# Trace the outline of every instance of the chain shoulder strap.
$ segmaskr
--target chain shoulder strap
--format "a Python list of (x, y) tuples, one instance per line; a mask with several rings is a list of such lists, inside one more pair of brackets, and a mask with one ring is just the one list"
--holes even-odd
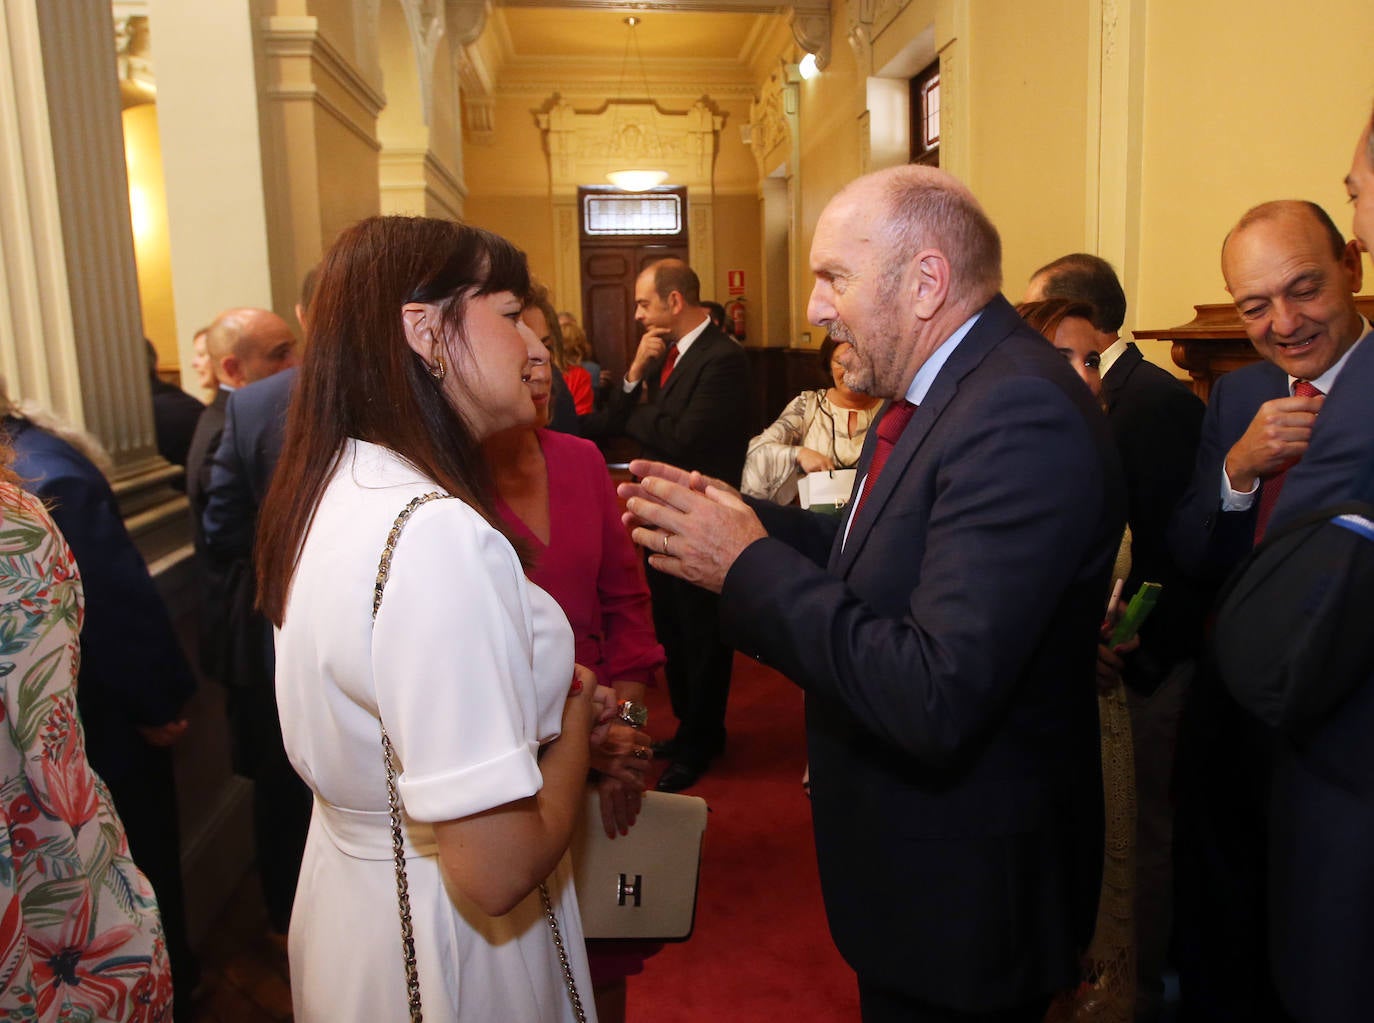
[[(384, 725), (381, 725), (381, 735), (394, 861), (409, 1014), (412, 1023), (423, 1023), (421, 999), (405, 858), (402, 820), (393, 747)], [(380, 560), (374, 589), (372, 620), (374, 624), (381, 603), (395, 548), (405, 525), (416, 510), (433, 500), (453, 497), (436, 491), (413, 498), (397, 516), (388, 534)], [(558, 955), (563, 979), (568, 992), (576, 1023), (586, 1023), (586, 1017), (546, 883), (540, 883), (539, 888), (542, 904)]]
[[(400, 798), (398, 793), (393, 746), (383, 723), (381, 735), (394, 862), (409, 1015), (412, 1023), (422, 1023), (423, 1018), (405, 857)], [(374, 589), (372, 619), (374, 624), (380, 607), (395, 548), (405, 524), (417, 509), (430, 501), (450, 496), (436, 491), (413, 498), (397, 516), (388, 534), (380, 560)]]

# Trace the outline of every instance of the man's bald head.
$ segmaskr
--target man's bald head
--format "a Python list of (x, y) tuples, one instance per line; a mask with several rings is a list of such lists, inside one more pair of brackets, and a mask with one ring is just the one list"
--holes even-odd
[(1000, 235), (968, 187), (947, 172), (920, 165), (905, 165), (866, 175), (844, 187), (833, 202), (876, 201), (884, 214), (874, 222), (879, 229), (873, 241), (886, 245), (893, 270), (905, 265), (921, 250), (936, 249), (943, 253), (951, 265), (951, 297), (973, 308), (979, 308), (1001, 289), (1002, 277)]
[(296, 341), (285, 321), (271, 311), (251, 308), (239, 308), (225, 311), (216, 318), (207, 332), (206, 343), (217, 380), (224, 385), (237, 388), (275, 374), (296, 364)]
[(1228, 234), (1222, 248), (1221, 270), (1247, 333), (1257, 353), (1295, 378), (1311, 381), (1320, 377), (1347, 352), (1363, 331), (1363, 322), (1353, 301), (1363, 279), (1359, 251), (1353, 243), (1347, 244), (1324, 209), (1308, 201), (1267, 202), (1246, 212)]

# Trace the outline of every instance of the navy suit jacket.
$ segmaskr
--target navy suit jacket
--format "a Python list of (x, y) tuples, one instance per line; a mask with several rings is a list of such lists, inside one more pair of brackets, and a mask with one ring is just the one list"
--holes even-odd
[(258, 512), (283, 446), (286, 414), (299, 370), (293, 368), (233, 391), (225, 406), (224, 428), (212, 468), (203, 521), (206, 549), (211, 559), (227, 577), (229, 617), (226, 627), (231, 638), (225, 677), (236, 686), (272, 690), (275, 659), (272, 632), (265, 618), (254, 609), (256, 585), (252, 555)]
[(1102, 395), (1122, 465), (1127, 491), (1127, 516), (1132, 536), (1132, 569), (1124, 591), (1128, 600), (1143, 581), (1158, 582), (1164, 587), (1154, 612), (1142, 628), (1142, 649), (1127, 661), (1125, 680), (1136, 691), (1153, 692), (1177, 662), (1196, 656), (1200, 648), (1206, 596), (1179, 573), (1168, 550), (1167, 536), (1170, 517), (1188, 487), (1197, 453), (1205, 405), (1186, 385), (1162, 368), (1147, 361), (1132, 342), (1103, 377)]
[(126, 530), (114, 494), (100, 470), (66, 441), (23, 420), (8, 418), (2, 421), (17, 453), (12, 466), (26, 488), (43, 500), (74, 555), (81, 575), (85, 605), (77, 695), (91, 764), (104, 778), (116, 780), (137, 767), (142, 739), (136, 727), (162, 725), (177, 719), (195, 689), (195, 679), (180, 646), (167, 611), (144, 560)]
[(1243, 434), (1264, 402), (1290, 395), (1286, 372), (1263, 360), (1225, 374), (1214, 384), (1206, 412), (1191, 482), (1171, 520), (1169, 538), (1175, 561), (1185, 572), (1219, 583), (1251, 550), (1261, 494), (1246, 511), (1222, 511), (1220, 491), (1224, 461), (1230, 449)]
[[(1303, 1023), (1356, 1023), (1370, 1018), (1367, 971), (1374, 958), (1374, 740), (1374, 679), (1366, 679), (1320, 724), (1300, 736), (1279, 736), (1273, 779), (1270, 876), (1271, 948), (1276, 982), (1288, 1010)], [(1350, 355), (1316, 420), (1308, 452), (1290, 471), (1272, 517), (1271, 530), (1295, 516), (1350, 499), (1374, 502), (1374, 336), (1370, 333)]]
[[(840, 951), (865, 982), (965, 1012), (1004, 1008), (1077, 983), (1080, 953), (1092, 931), (1100, 879), (1103, 827), (1095, 658), (1097, 636), (1124, 517), (1124, 492), (1106, 420), (1064, 360), (999, 297), (993, 299), (939, 373), (842, 541), (843, 520), (751, 501), (771, 535), (749, 546), (730, 569), (721, 595), (725, 639), (780, 670), (805, 690), (816, 844), (830, 928)], [(868, 472), (876, 431), (870, 431), (858, 475)]]
[[(583, 435), (594, 439), (621, 433), (639, 442), (643, 457), (663, 461), (738, 485), (752, 428), (748, 359), (741, 346), (710, 324), (675, 364), (664, 387), (658, 389), (658, 367), (651, 364), (641, 385), (627, 394), (622, 387), (613, 390), (607, 409), (581, 417)], [(650, 394), (644, 403), (639, 400), (646, 385)]]
[(299, 371), (293, 368), (235, 390), (226, 403), (223, 430), (211, 473), (203, 522), (207, 548), (219, 559), (251, 556), (258, 509), (265, 495), (283, 444), (286, 413)]

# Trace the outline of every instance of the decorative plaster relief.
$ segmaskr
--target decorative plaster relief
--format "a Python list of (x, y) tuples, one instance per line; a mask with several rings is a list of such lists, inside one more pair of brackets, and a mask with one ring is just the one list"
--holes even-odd
[(602, 178), (608, 171), (627, 164), (653, 165), (668, 171), (672, 182), (698, 188), (710, 187), (718, 136), (727, 116), (718, 112), (709, 96), (701, 96), (689, 110), (678, 113), (661, 110), (654, 101), (611, 99), (598, 110), (577, 110), (557, 92), (533, 113), (543, 134), (555, 193), (576, 188), (578, 183)]
[(798, 109), (796, 80), (781, 63), (771, 74), (759, 98), (750, 104), (749, 142), (761, 176), (766, 176), (776, 161), (770, 161), (770, 155), (779, 147), (786, 148), (782, 159), (786, 160), (790, 154)]
[(404, 13), (416, 59), (423, 121), (428, 127), (431, 119), (434, 60), (445, 31), (443, 0), (399, 0)]
[(120, 81), (122, 102), (125, 108), (140, 102), (151, 102), (155, 100), (156, 84), (146, 2), (114, 3), (114, 30), (118, 77)]
[(815, 55), (817, 68), (823, 70), (828, 66), (831, 56), (831, 12), (828, 0), (817, 3), (798, 0), (788, 9), (788, 21), (795, 41), (804, 50)]

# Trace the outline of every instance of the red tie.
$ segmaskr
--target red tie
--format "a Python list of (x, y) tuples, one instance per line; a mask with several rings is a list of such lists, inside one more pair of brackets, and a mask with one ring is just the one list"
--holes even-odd
[[(1263, 540), (1269, 520), (1285, 483), (1287, 471), (1299, 461), (1295, 459), (1273, 476), (1262, 482), (1253, 543), (1257, 545)], [(1300, 380), (1294, 384), (1294, 396), (1308, 398), (1319, 396), (1323, 393), (1308, 381)]]
[(876, 426), (877, 440), (873, 456), (857, 503), (854, 510), (854, 517), (858, 514), (860, 508), (872, 489), (894, 446), (916, 410), (917, 406), (904, 399), (891, 403)]
[(662, 365), (660, 373), (660, 387), (665, 385), (674, 367), (678, 357), (678, 348), (676, 342), (669, 346)]

